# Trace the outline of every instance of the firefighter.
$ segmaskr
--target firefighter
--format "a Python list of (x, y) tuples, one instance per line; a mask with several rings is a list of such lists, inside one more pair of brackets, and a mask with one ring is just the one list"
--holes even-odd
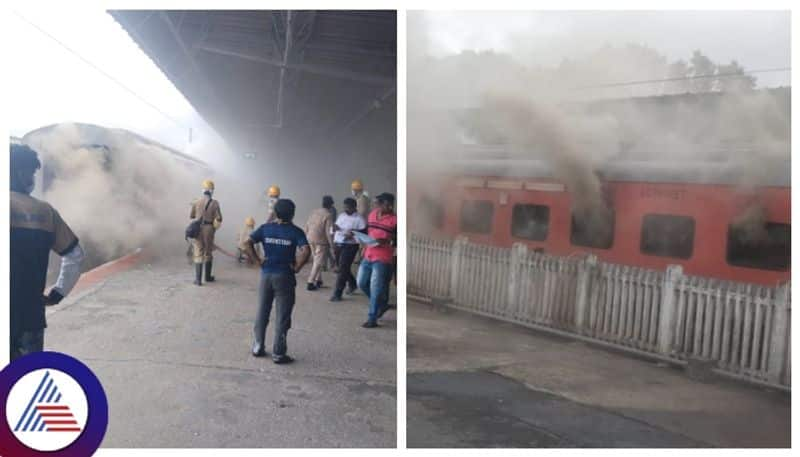
[(205, 282), (211, 282), (215, 280), (212, 271), (214, 240), (215, 232), (222, 222), (222, 217), (219, 202), (212, 198), (215, 189), (214, 182), (207, 179), (202, 184), (203, 196), (192, 204), (190, 215), (190, 219), (200, 219), (201, 226), (199, 235), (193, 241), (193, 257), (195, 268), (195, 285), (202, 286), (203, 268), (205, 266)]
[(351, 184), (351, 190), (353, 197), (356, 201), (356, 210), (366, 221), (370, 212), (370, 200), (368, 194), (364, 189), (362, 181), (359, 179), (355, 179)]
[[(266, 330), (274, 300), (276, 307), (273, 350), (272, 357), (274, 363), (278, 364), (291, 363), (294, 359), (287, 355), (287, 335), (291, 325), (291, 318), (295, 301), (296, 275), (309, 259), (310, 251), (304, 231), (292, 223), (295, 210), (295, 204), (289, 199), (279, 199), (274, 206), (276, 222), (263, 224), (252, 233), (244, 246), (247, 254), (258, 261), (262, 268), (259, 290), (258, 310), (254, 330), (254, 340), (251, 349), (253, 357), (263, 357), (267, 355), (264, 347)], [(264, 259), (259, 258), (254, 249), (256, 242), (263, 245)]]
[[(253, 266), (257, 265), (255, 259), (248, 257), (245, 251), (244, 245), (247, 240), (255, 228), (255, 220), (251, 215), (245, 218), (243, 229), (242, 227), (239, 233), (237, 242), (238, 258), (239, 263), (245, 262), (249, 265)], [(258, 254), (261, 255), (260, 244), (255, 247)]]
[(280, 187), (276, 185), (272, 185), (267, 189), (268, 203), (268, 210), (267, 214), (266, 223), (276, 222), (276, 216), (274, 210), (274, 206), (280, 197), (281, 192)]
[[(351, 192), (353, 197), (356, 201), (356, 211), (366, 222), (370, 213), (371, 202), (367, 192), (364, 189), (363, 182), (359, 179), (354, 179), (351, 184)], [(363, 257), (364, 249), (361, 245), (353, 261), (356, 264), (360, 264)]]
[(332, 248), (333, 242), (333, 238), (332, 231), (334, 222), (331, 216), (330, 208), (334, 203), (332, 197), (325, 195), (322, 199), (322, 207), (316, 209), (311, 212), (305, 225), (304, 230), (312, 251), (313, 259), (312, 267), (307, 282), (307, 290), (311, 291), (319, 289), (323, 285), (322, 276), (322, 271), (325, 260)]
[[(57, 304), (70, 293), (81, 274), (80, 265), (85, 256), (78, 239), (56, 210), (47, 203), (31, 197), (34, 186), (34, 175), (41, 166), (35, 151), (26, 145), (11, 144), (10, 152), (10, 361), (29, 353), (44, 351), (44, 330), (46, 326), (45, 307)], [(46, 280), (50, 250), (61, 256), (61, 266), (55, 285), (43, 296)]]

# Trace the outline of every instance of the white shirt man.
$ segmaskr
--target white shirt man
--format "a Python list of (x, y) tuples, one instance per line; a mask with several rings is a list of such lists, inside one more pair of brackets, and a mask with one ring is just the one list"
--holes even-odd
[(355, 244), (359, 243), (356, 239), (350, 236), (353, 231), (361, 231), (366, 229), (366, 223), (364, 219), (360, 214), (356, 212), (349, 214), (343, 212), (337, 216), (335, 225), (339, 229), (334, 231), (334, 242), (338, 244)]
[(356, 279), (351, 270), (351, 266), (360, 246), (352, 233), (355, 231), (364, 231), (367, 225), (365, 220), (356, 210), (356, 201), (350, 197), (344, 200), (344, 210), (338, 216), (335, 225), (334, 240), (337, 250), (337, 256), (338, 274), (335, 289), (330, 301), (340, 301), (346, 285), (350, 294), (356, 289)]

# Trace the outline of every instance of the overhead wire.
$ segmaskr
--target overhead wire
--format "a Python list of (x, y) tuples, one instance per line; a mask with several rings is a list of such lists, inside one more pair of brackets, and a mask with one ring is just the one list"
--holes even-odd
[(573, 87), (576, 90), (600, 88), (619, 87), (637, 85), (660, 83), (677, 81), (701, 79), (714, 78), (745, 77), (745, 75), (761, 73), (767, 73), (791, 71), (791, 67), (784, 67), (780, 68), (774, 68), (751, 70), (733, 73), (712, 74), (656, 79), (611, 83)]

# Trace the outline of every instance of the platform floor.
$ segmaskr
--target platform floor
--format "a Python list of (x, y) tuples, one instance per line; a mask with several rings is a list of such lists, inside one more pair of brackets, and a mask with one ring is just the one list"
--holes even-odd
[[(290, 353), (297, 361), (289, 365), (275, 365), (268, 359), (251, 357), (249, 351), (257, 300), (258, 271), (239, 266), (231, 258), (219, 257), (215, 263), (216, 282), (199, 287), (192, 285), (193, 271), (181, 253), (167, 260), (147, 260), (80, 291), (49, 311), (45, 348), (73, 355), (86, 363), (97, 374), (107, 392), (111, 416), (103, 447), (396, 447), (396, 311), (389, 310), (375, 330), (360, 327), (367, 315), (366, 297), (360, 293), (337, 303), (328, 302), (334, 275), (325, 273), (326, 288), (309, 293), (304, 287), (307, 267), (298, 277), (297, 301), (288, 340)], [(272, 341), (272, 323), (266, 339)]]
[(789, 447), (791, 434), (791, 395), (722, 379), (700, 382), (689, 378), (682, 370), (606, 350), (577, 341), (466, 313), (410, 301), (408, 307), (407, 443), (412, 447)]

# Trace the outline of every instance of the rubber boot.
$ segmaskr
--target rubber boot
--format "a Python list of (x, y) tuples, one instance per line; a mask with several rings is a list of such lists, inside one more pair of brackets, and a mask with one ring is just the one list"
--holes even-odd
[(202, 285), (203, 264), (197, 263), (195, 263), (195, 279), (194, 284), (200, 286)]
[(211, 282), (215, 281), (214, 275), (213, 277), (212, 274), (212, 261), (207, 261), (205, 264), (205, 281), (207, 282)]

